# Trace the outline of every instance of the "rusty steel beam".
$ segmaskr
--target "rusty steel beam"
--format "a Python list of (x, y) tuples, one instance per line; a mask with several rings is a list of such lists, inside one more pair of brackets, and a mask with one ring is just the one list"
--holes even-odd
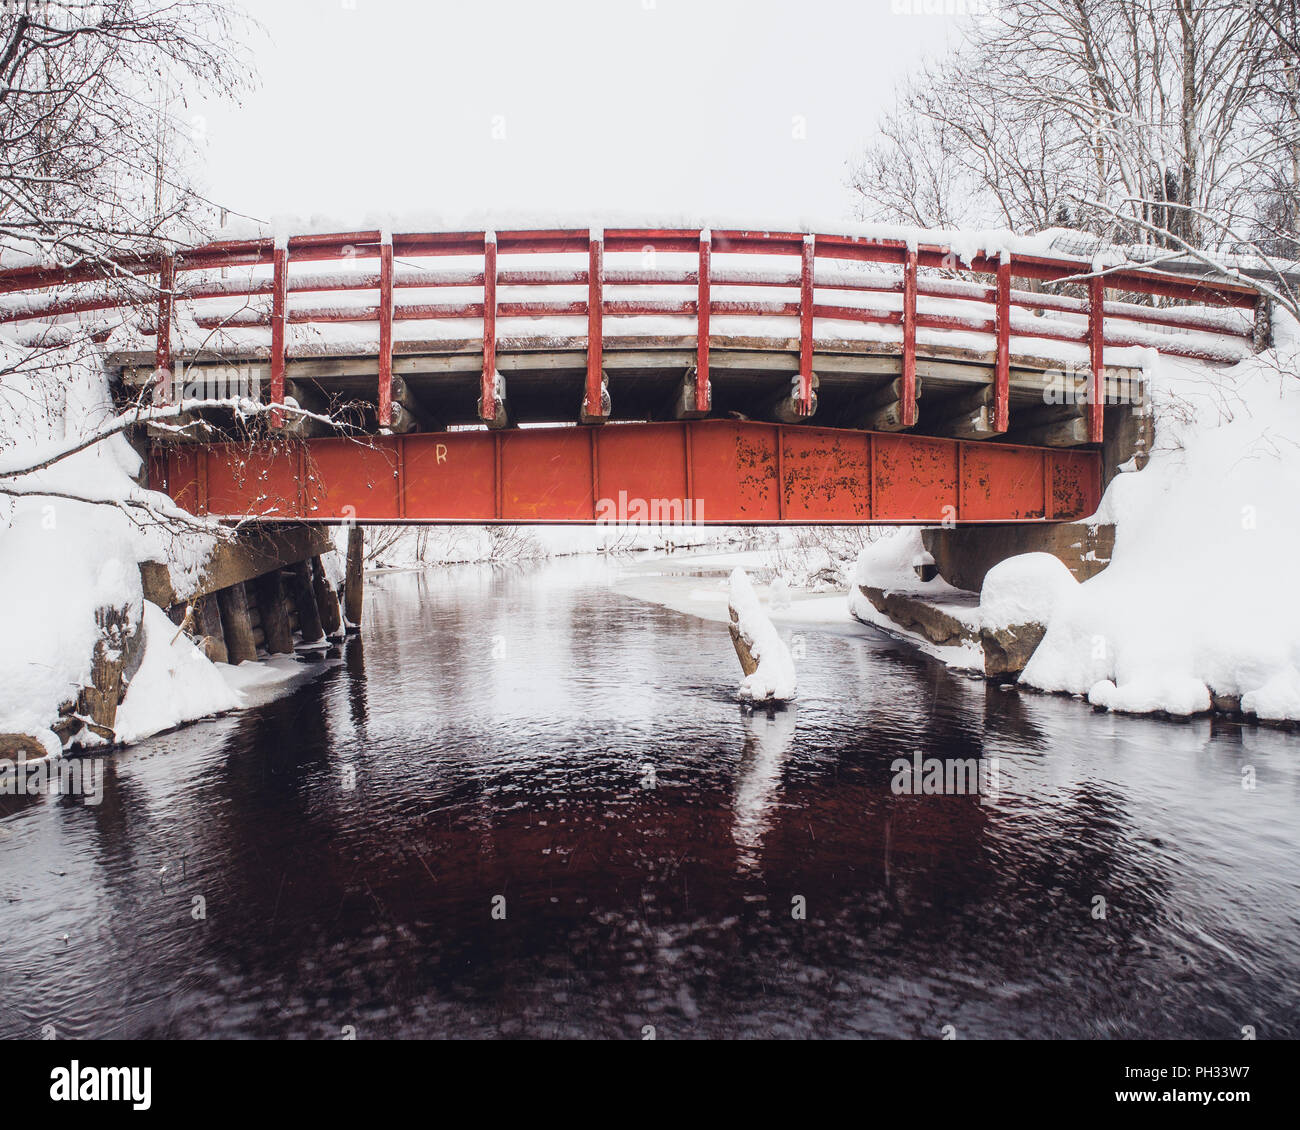
[(798, 411), (801, 416), (808, 417), (813, 414), (813, 372), (812, 367), (813, 345), (815, 237), (810, 235), (804, 238), (801, 248), (800, 289), (800, 351)]
[(700, 233), (698, 248), (697, 312), (697, 350), (695, 407), (698, 412), (707, 412), (711, 403), (709, 368), (711, 297), (711, 258), (712, 242), (710, 233), (705, 230)]
[(594, 230), (589, 237), (588, 298), (587, 307), (588, 321), (587, 371), (582, 415), (588, 420), (597, 420), (603, 417), (602, 404), (603, 353), (603, 236), (598, 236)]
[(481, 380), (480, 409), (480, 419), (489, 424), (495, 421), (496, 411), (496, 328), (497, 306), (497, 247), (495, 236), (485, 236), (483, 290), (483, 364)]
[(723, 420), (570, 427), (265, 441), (257, 444), (176, 445), (154, 453), (150, 471), (181, 507), (230, 519), (443, 523), (633, 523), (651, 518), (700, 524), (863, 524), (1044, 522), (1078, 520), (1093, 513), (1101, 498), (1101, 460), (1095, 450), (1050, 449), (919, 436)]
[(1089, 320), (1090, 380), (1088, 414), (1088, 434), (1090, 442), (1100, 444), (1103, 439), (1104, 417), (1104, 298), (1105, 280), (1097, 275), (1089, 280)]
[(392, 420), (393, 303), (393, 248), (391, 240), (385, 240), (380, 247), (380, 262), (378, 368), (378, 422), (381, 427), (390, 427)]
[(913, 427), (917, 421), (916, 369), (917, 288), (918, 254), (914, 251), (907, 251), (904, 262), (902, 323), (903, 327), (902, 360), (902, 426)]
[(997, 275), (996, 313), (997, 333), (994, 390), (994, 431), (1001, 433), (1006, 432), (1009, 426), (1010, 315), (1011, 264), (1008, 258), (999, 264)]
[(175, 261), (171, 255), (164, 254), (161, 258), (159, 269), (158, 303), (155, 357), (155, 399), (166, 403), (170, 398), (170, 382), (172, 362), (171, 341), (171, 331), (174, 311)]

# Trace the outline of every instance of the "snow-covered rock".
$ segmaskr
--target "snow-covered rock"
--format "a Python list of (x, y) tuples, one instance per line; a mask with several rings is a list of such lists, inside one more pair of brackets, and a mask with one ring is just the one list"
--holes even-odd
[(757, 664), (756, 669), (745, 676), (738, 691), (742, 700), (754, 702), (780, 702), (793, 700), (796, 694), (796, 675), (793, 657), (759, 600), (747, 573), (738, 567), (731, 574), (729, 584), (729, 606), (732, 614), (733, 631)]
[(1059, 558), (1044, 552), (1034, 552), (1009, 558), (995, 565), (986, 575), (981, 589), (980, 608), (981, 626), (993, 630), (1028, 624), (1048, 625), (1055, 609), (1078, 589), (1078, 582), (1068, 568)]

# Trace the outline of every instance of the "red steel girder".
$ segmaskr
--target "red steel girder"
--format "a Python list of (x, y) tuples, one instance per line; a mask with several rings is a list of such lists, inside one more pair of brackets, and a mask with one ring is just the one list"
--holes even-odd
[(697, 421), (493, 431), (482, 430), (352, 438), (274, 439), (255, 444), (182, 445), (155, 451), (150, 467), (165, 480), (152, 483), (191, 511), (233, 519), (449, 523), (589, 523), (602, 519), (624, 523), (653, 518), (711, 524), (831, 524), (992, 523), (1078, 520), (1093, 513), (1101, 498), (1100, 455), (1094, 450), (1040, 448), (920, 436), (737, 421)]

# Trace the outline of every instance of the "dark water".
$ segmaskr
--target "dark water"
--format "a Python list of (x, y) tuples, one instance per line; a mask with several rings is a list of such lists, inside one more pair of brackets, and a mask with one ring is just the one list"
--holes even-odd
[[(1074, 701), (1018, 693), (968, 680), (860, 628), (806, 629), (798, 706), (774, 715), (748, 713), (733, 699), (738, 667), (724, 628), (611, 592), (602, 566), (566, 564), (510, 573), (481, 569), (389, 576), (369, 587), (366, 631), (321, 678), (266, 706), (151, 740), (109, 762), (103, 804), (44, 798), (0, 802), (0, 1036), (36, 1036), (49, 1024), (60, 1037), (219, 1036), (372, 1037), (640, 1037), (809, 1036), (990, 1037), (1187, 1037), (1300, 1037), (1300, 736), (1208, 722), (1166, 723), (1101, 715)], [(1000, 791), (995, 805), (970, 796), (894, 796), (890, 761), (918, 749), (928, 756), (998, 758)], [(505, 920), (492, 918), (494, 896), (504, 896)], [(1242, 767), (1253, 768), (1256, 788), (1242, 789)]]

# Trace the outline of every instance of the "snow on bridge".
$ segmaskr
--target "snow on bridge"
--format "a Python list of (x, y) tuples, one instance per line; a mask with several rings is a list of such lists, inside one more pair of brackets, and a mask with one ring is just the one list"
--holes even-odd
[(682, 503), (698, 522), (1047, 521), (1086, 516), (1099, 500), (1106, 417), (1142, 404), (1141, 371), (1154, 351), (1214, 363), (1232, 363), (1251, 353), (1257, 296), (1250, 287), (1053, 255), (1041, 240), (949, 238), (885, 229), (824, 232), (628, 226), (464, 231), (324, 231), (223, 241), (120, 265), (132, 285), (153, 283), (153, 299), (123, 311), (122, 287), (104, 287), (101, 268), (17, 268), (0, 272), (0, 316), (24, 329), (99, 318), (106, 352), (128, 387), (153, 390), (154, 400), (239, 394), (352, 421), (345, 438), (317, 421), (274, 410), (262, 441), (169, 445), (153, 459), (155, 481), (194, 510), (218, 515), (390, 521), (592, 521), (619, 499)]

